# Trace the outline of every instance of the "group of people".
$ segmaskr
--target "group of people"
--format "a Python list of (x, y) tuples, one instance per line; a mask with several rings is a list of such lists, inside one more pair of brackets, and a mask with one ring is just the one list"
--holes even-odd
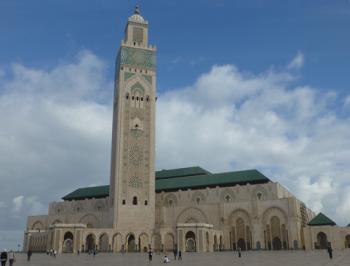
[(51, 256), (53, 257), (56, 257), (57, 255), (57, 251), (52, 249), (48, 250), (47, 249), (46, 254)]
[(15, 261), (16, 257), (15, 259), (15, 254), (12, 250), (8, 252), (7, 251), (5, 248), (1, 253), (0, 256), (1, 266), (6, 266), (7, 261), (8, 261), (10, 266), (14, 265)]
[[(174, 260), (179, 259), (177, 260), (182, 260), (182, 255), (181, 250), (177, 251), (179, 250), (174, 249), (173, 253), (174, 255)], [(153, 251), (150, 249), (149, 248), (148, 254), (149, 262), (151, 262), (153, 257)], [(170, 261), (170, 259), (167, 254), (165, 254), (163, 259), (163, 263), (169, 263)]]

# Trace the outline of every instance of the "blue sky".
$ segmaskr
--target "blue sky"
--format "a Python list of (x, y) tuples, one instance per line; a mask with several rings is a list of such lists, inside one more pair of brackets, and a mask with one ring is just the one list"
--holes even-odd
[(229, 0), (207, 1), (114, 1), (110, 0), (96, 1), (67, 0), (55, 1), (42, 1), (38, 0), (24, 1), (3, 0), (0, 4), (0, 50), (0, 64), (4, 65), (17, 61), (29, 66), (49, 68), (70, 58), (83, 48), (90, 50), (109, 62), (111, 77), (113, 72), (113, 63), (123, 32), (126, 19), (136, 3), (140, 3), (142, 13), (151, 23), (150, 41), (158, 46), (158, 90), (162, 91), (180, 87), (195, 79), (198, 74), (209, 69), (214, 64), (234, 64), (240, 68), (255, 72), (263, 71), (267, 65), (278, 68), (300, 51), (304, 54), (307, 62), (303, 70), (303, 80), (311, 85), (326, 89), (349, 90), (348, 77), (350, 73), (350, 4), (349, 0), (289, 1), (265, 1), (261, 0), (235, 1)]
[(109, 178), (113, 83), (115, 59), (127, 19), (132, 13), (136, 3), (141, 4), (141, 13), (150, 23), (150, 43), (157, 46), (157, 74), (156, 169), (165, 169), (198, 165), (215, 172), (257, 168), (274, 181), (280, 182), (315, 212), (322, 211), (331, 217), (341, 226), (349, 223), (350, 203), (350, 84), (350, 0), (236, 1), (231, 0), (201, 1), (128, 1), (102, 0), (98, 1), (66, 0), (1, 0), (0, 5), (0, 168), (0, 212), (9, 214), (0, 216), (0, 248), (16, 247), (21, 243), (27, 215), (47, 214), (47, 205), (79, 187), (108, 184)]

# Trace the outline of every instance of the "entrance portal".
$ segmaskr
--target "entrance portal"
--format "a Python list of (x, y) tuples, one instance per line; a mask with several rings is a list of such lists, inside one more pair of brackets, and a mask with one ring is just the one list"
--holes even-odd
[(317, 247), (320, 249), (327, 249), (328, 243), (327, 237), (325, 233), (321, 232), (319, 232), (317, 236)]
[(194, 232), (190, 231), (188, 232), (187, 232), (185, 237), (186, 239), (186, 251), (189, 252), (195, 252), (196, 250), (196, 243), (195, 236)]

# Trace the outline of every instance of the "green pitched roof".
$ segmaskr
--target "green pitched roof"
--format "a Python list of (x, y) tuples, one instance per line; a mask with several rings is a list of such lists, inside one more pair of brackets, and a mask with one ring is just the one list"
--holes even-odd
[(253, 184), (260, 183), (266, 183), (270, 181), (268, 178), (256, 170), (248, 170), (244, 171), (230, 172), (223, 173), (202, 175), (191, 177), (188, 176), (175, 178), (164, 179), (160, 179), (156, 180), (156, 192), (165, 191), (172, 191), (182, 189), (196, 189), (208, 187), (225, 186), (240, 184), (245, 184), (249, 183)]
[[(268, 178), (256, 170), (251, 170), (231, 172), (213, 174), (199, 167), (191, 167), (189, 168), (184, 168), (168, 170), (164, 170), (156, 172), (156, 183), (155, 181), (156, 192), (167, 191), (175, 191), (181, 189), (199, 189), (208, 187), (225, 186), (231, 186), (239, 184), (242, 185), (249, 183), (251, 184), (266, 183), (270, 181)], [(67, 195), (62, 198), (64, 200), (79, 200), (87, 198), (103, 198), (109, 196), (109, 186), (99, 186), (97, 187), (90, 187), (80, 188)]]
[(62, 199), (65, 200), (76, 200), (88, 198), (103, 198), (109, 196), (109, 186), (107, 185), (103, 186), (90, 187), (80, 188), (63, 197)]
[(333, 226), (337, 224), (329, 218), (327, 216), (320, 212), (317, 216), (312, 219), (308, 224), (310, 226), (322, 226), (329, 225)]
[(349, 227), (350, 227), (350, 223), (346, 226)]
[(191, 167), (174, 169), (157, 171), (156, 174), (156, 179), (162, 179), (178, 177), (190, 176), (203, 175), (211, 174), (210, 172), (200, 167), (196, 166), (195, 167)]

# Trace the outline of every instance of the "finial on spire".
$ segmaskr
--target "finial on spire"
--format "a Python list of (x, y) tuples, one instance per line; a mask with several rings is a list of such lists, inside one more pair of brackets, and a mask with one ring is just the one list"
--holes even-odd
[(134, 14), (138, 14), (139, 16), (140, 12), (140, 9), (138, 5), (136, 5), (134, 10)]

